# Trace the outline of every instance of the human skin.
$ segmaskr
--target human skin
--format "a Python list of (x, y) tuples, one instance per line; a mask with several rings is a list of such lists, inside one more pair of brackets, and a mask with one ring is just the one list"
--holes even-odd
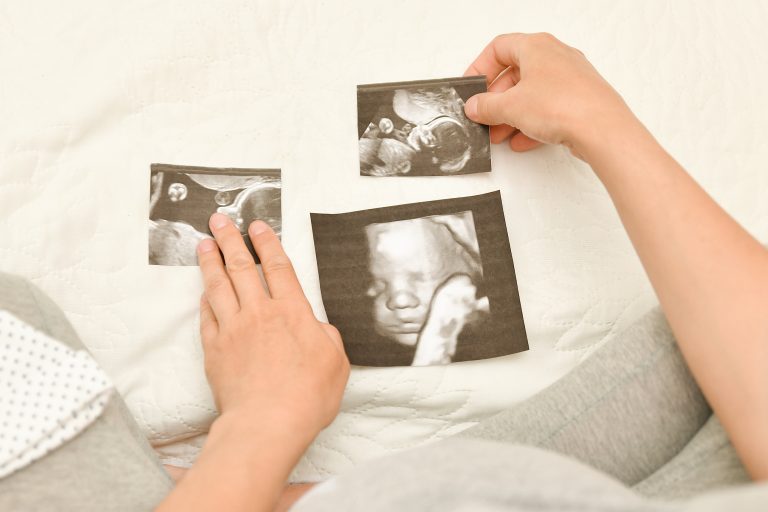
[(205, 289), (200, 305), (201, 317), (200, 328), (205, 358), (205, 369), (220, 415), (214, 422), (199, 459), (156, 510), (163, 511), (225, 510), (230, 511), (274, 510), (290, 471), (316, 435), (336, 417), (349, 372), (349, 366), (338, 330), (316, 319), (278, 238), (265, 222), (256, 221), (250, 225), (249, 234), (261, 261), (267, 288), (263, 286), (253, 259), (247, 249), (237, 228), (227, 216), (217, 213), (211, 217), (210, 226), (215, 239), (202, 241), (197, 248)]
[(494, 39), (467, 70), (466, 75), (487, 75), (490, 91), (469, 99), (464, 110), (475, 121), (491, 125), (492, 142), (500, 142), (508, 137), (512, 150), (525, 151), (542, 143), (563, 144), (590, 165), (608, 192), (649, 277), (689, 367), (723, 425), (747, 470), (754, 479), (768, 479), (768, 362), (768, 251), (713, 201), (685, 170), (667, 153), (581, 53), (547, 34), (505, 34)]
[[(549, 35), (509, 34), (495, 38), (467, 70), (468, 75), (486, 74), (490, 91), (471, 98), (465, 111), (472, 120), (491, 125), (491, 140), (497, 144), (508, 138), (511, 149), (522, 152), (543, 143), (562, 144), (590, 164), (611, 196), (654, 287), (689, 366), (728, 433), (745, 466), (755, 479), (768, 479), (768, 329), (768, 251), (735, 222), (695, 182), (653, 138), (618, 95), (579, 52)], [(313, 318), (276, 236), (251, 229), (254, 246), (262, 259), (270, 290), (293, 289), (292, 298), (258, 299), (233, 321), (221, 307), (229, 302), (229, 313), (239, 308), (239, 293), (264, 293), (245, 260), (241, 239), (217, 228), (213, 231), (226, 259), (236, 262), (228, 274), (210, 243), (202, 242), (201, 263), (208, 297), (229, 297), (213, 309), (205, 299), (201, 307), (206, 369), (223, 416), (216, 420), (199, 460), (158, 510), (269, 510), (275, 505), (292, 466), (320, 429), (335, 416), (348, 370), (338, 334)], [(224, 343), (213, 342), (222, 331)]]

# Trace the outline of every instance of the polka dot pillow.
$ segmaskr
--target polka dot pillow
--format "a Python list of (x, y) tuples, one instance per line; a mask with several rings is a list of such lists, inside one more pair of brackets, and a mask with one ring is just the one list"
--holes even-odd
[(90, 355), (84, 351), (76, 351), (34, 329), (8, 312), (0, 309), (0, 479), (40, 458), (70, 440), (92, 423), (103, 411), (113, 390), (112, 384)]

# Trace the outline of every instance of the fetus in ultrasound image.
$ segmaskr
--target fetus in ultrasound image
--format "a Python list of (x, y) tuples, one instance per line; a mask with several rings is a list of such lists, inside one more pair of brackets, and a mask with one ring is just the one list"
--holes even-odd
[(492, 195), (398, 206), (341, 214), (311, 214), (324, 305), (330, 322), (340, 329), (351, 364), (373, 366), (429, 366), (505, 355), (528, 349), (501, 206)]
[(489, 300), (482, 292), (482, 265), (471, 211), (455, 214), (435, 216), (368, 225), (365, 229), (369, 248), (368, 254), (371, 283), (366, 293), (372, 300), (372, 320), (376, 333), (403, 345), (416, 348), (412, 365), (449, 364), (455, 355), (459, 336), (467, 324), (479, 324), (489, 319)]
[(464, 103), (472, 95), (486, 91), (485, 76), (358, 86), (358, 131), (361, 176), (443, 176), (491, 171), (489, 127), (472, 122), (464, 113)]
[(151, 168), (148, 249), (148, 264), (179, 266), (197, 265), (196, 247), (200, 240), (211, 237), (208, 221), (214, 211), (228, 215), (239, 229), (247, 246), (258, 262), (246, 230), (254, 219), (266, 221), (279, 236), (281, 232), (281, 178), (279, 170), (267, 169), (229, 169), (153, 164)]

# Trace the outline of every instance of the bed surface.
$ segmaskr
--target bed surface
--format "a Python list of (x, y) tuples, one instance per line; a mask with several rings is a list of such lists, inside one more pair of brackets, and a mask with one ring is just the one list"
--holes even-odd
[(28, 276), (61, 305), (87, 345), (118, 386), (141, 427), (168, 462), (190, 464), (215, 413), (203, 371), (196, 312), (201, 286), (198, 268), (147, 266), (147, 224), (149, 164), (155, 162), (222, 167), (282, 168), (283, 174), (283, 240), (316, 313), (324, 318), (308, 212), (339, 212), (501, 190), (531, 350), (517, 355), (444, 367), (355, 369), (338, 420), (318, 437), (294, 473), (294, 480), (319, 480), (373, 456), (443, 438), (527, 397), (558, 378), (656, 302), (650, 286), (602, 186), (586, 166), (559, 147), (515, 155), (502, 145), (492, 148), (493, 173), (447, 178), (376, 179), (357, 176), (356, 84), (459, 76), (494, 34), (512, 31), (548, 31), (582, 50), (622, 94), (658, 138), (726, 209), (763, 242), (768, 242), (768, 98), (763, 91), (768, 80), (768, 12), (760, 1), (739, 2), (738, 10), (724, 2), (483, 1), (465, 5), (437, 1), (380, 3), (301, 0), (286, 2), (182, 2), (17, 2), (0, 5), (0, 270)]

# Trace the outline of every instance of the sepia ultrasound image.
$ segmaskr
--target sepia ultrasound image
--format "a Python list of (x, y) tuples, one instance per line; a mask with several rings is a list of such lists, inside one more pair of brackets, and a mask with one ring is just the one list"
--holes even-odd
[(507, 232), (499, 192), (475, 196), (410, 204), (338, 214), (311, 214), (313, 232), (323, 301), (329, 321), (340, 330), (351, 364), (366, 366), (423, 366), (496, 357), (527, 350), (528, 346)]
[(281, 172), (275, 169), (243, 169), (198, 167), (163, 164), (152, 164), (150, 182), (148, 261), (150, 265), (197, 265), (196, 247), (200, 240), (211, 237), (208, 221), (214, 211), (228, 215), (240, 229), (244, 240), (257, 262), (259, 262), (247, 233), (247, 229), (251, 222), (258, 219), (267, 222), (279, 236), (281, 232)]
[(487, 172), (491, 172), (489, 128), (468, 119), (464, 113), (464, 104), (469, 97), (487, 90), (486, 76), (475, 76), (422, 81), (359, 85), (357, 89), (360, 174), (366, 176), (441, 176)]

